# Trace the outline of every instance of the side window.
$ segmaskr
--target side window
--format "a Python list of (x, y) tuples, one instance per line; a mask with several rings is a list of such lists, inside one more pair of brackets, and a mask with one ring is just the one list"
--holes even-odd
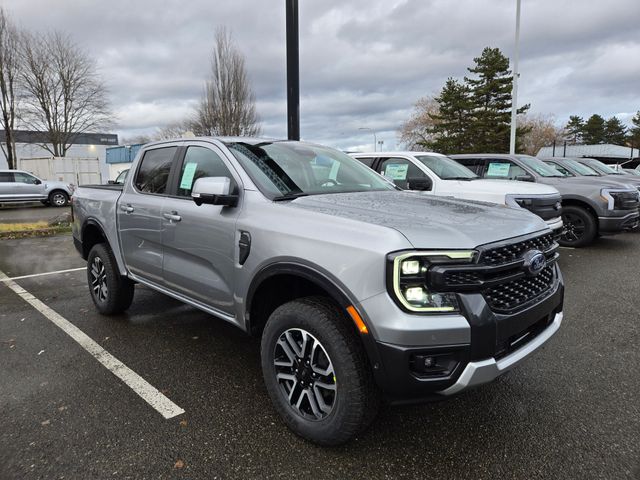
[(368, 167), (370, 167), (371, 168), (375, 160), (375, 157), (355, 157), (356, 159)]
[(408, 189), (412, 181), (421, 180), (428, 178), (426, 174), (416, 166), (408, 160), (400, 158), (392, 158), (385, 158), (379, 165), (378, 169), (379, 173), (393, 181), (395, 185), (403, 189)]
[(209, 148), (196, 146), (192, 146), (187, 149), (180, 174), (177, 195), (187, 197), (191, 196), (191, 190), (196, 179), (206, 177), (229, 177), (232, 185), (231, 190), (233, 191), (234, 180), (228, 168), (218, 154)]
[(143, 193), (148, 193), (161, 194), (165, 193), (173, 158), (178, 147), (166, 147), (156, 149), (148, 150), (143, 157), (134, 183), (136, 188)]
[(16, 172), (12, 175), (14, 175), (14, 181), (19, 183), (30, 184), (35, 184), (36, 182), (36, 178), (30, 175), (24, 173), (18, 172)]
[(453, 158), (456, 162), (466, 167), (481, 177), (483, 176), (484, 164), (483, 159), (465, 158)]
[(552, 167), (556, 169), (567, 176), (574, 176), (573, 174), (561, 165), (554, 162), (544, 162), (546, 163)]
[(3, 183), (14, 182), (13, 173), (11, 172), (0, 172), (0, 183)]
[(523, 176), (528, 176), (528, 173), (523, 168), (509, 160), (505, 159), (498, 159), (494, 160), (489, 160), (486, 171), (484, 175), (485, 178), (502, 179), (507, 179), (514, 180), (518, 177)]

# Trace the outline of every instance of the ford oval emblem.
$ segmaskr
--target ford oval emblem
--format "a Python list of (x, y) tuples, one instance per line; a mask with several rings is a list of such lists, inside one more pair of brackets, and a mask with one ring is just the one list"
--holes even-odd
[(525, 253), (523, 257), (524, 261), (524, 265), (523, 265), (525, 272), (529, 275), (534, 276), (538, 274), (545, 268), (546, 264), (546, 258), (543, 252), (536, 250), (530, 250)]

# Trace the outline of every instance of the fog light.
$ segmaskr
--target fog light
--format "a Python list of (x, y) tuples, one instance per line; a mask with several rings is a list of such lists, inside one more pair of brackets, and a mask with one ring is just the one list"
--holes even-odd
[(407, 260), (403, 262), (402, 263), (401, 270), (402, 268), (402, 274), (407, 275), (414, 275), (419, 273), (420, 269), (420, 262), (417, 260)]
[(411, 287), (406, 290), (405, 294), (405, 298), (410, 302), (416, 302), (421, 303), (425, 302), (427, 295), (425, 291), (422, 287)]

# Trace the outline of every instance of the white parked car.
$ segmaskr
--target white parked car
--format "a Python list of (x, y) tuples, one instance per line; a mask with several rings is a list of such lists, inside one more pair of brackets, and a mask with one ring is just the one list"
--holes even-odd
[(0, 203), (29, 202), (38, 201), (58, 207), (62, 207), (67, 205), (74, 190), (74, 186), (65, 182), (44, 180), (37, 177), (31, 173), (19, 170), (0, 170)]
[(518, 208), (524, 208), (541, 217), (556, 234), (561, 233), (563, 224), (561, 218), (561, 195), (554, 187), (537, 183), (517, 182), (505, 180), (481, 179), (469, 169), (444, 155), (430, 152), (369, 152), (349, 154), (395, 183), (398, 187), (408, 190), (415, 190), (439, 196), (447, 196), (462, 199), (488, 202)]

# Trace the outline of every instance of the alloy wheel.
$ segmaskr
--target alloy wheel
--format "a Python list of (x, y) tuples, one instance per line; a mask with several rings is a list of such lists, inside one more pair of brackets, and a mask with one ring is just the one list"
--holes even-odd
[(95, 297), (101, 302), (106, 302), (108, 297), (107, 275), (104, 264), (100, 257), (95, 256), (91, 268), (91, 287), (93, 290)]
[(581, 239), (585, 232), (586, 226), (584, 220), (578, 216), (574, 215), (570, 213), (566, 213), (563, 217), (564, 228), (563, 239), (568, 242), (575, 242)]
[(317, 421), (326, 418), (332, 411), (336, 401), (337, 389), (336, 378), (332, 362), (325, 349), (318, 339), (305, 330), (297, 328), (287, 330), (280, 335), (274, 350), (274, 364), (276, 372), (276, 378), (281, 392), (293, 410), (305, 419)]
[(55, 193), (52, 197), (52, 203), (56, 206), (62, 206), (66, 204), (66, 198), (64, 194), (60, 193)]

